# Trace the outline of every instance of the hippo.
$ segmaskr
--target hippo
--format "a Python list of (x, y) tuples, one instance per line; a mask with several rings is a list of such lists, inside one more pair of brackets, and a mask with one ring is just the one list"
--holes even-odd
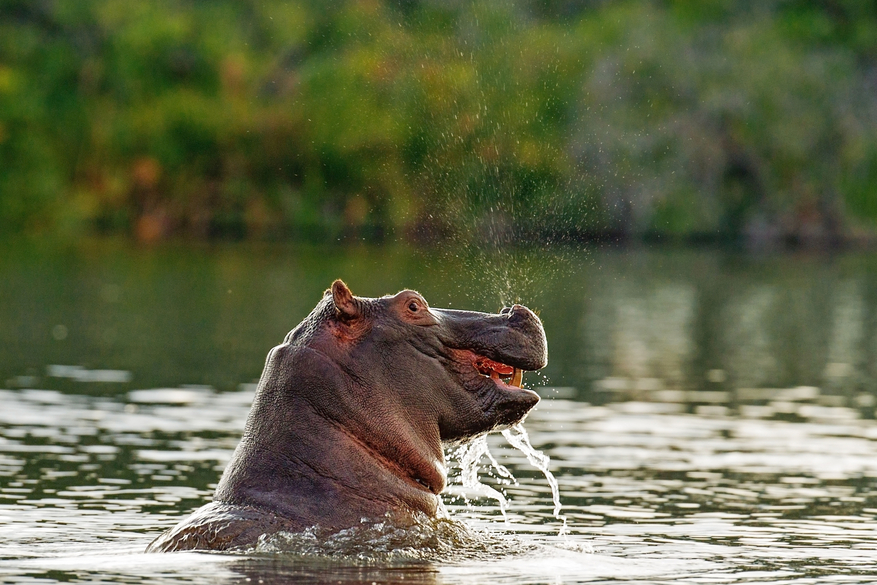
[(254, 546), (262, 535), (299, 532), (314, 527), (334, 533), (372, 518), (414, 519), (418, 514), (435, 518), (443, 509), (440, 497), (447, 480), (443, 446), (457, 444), (520, 422), (539, 400), (537, 393), (521, 387), (523, 371), (543, 368), (547, 362), (547, 342), (540, 319), (527, 307), (516, 304), (496, 314), (433, 308), (413, 289), (378, 298), (356, 297), (340, 279), (335, 281), (311, 313), (269, 352), (240, 441), (215, 490), (214, 499), (149, 544), (147, 552), (242, 549)]

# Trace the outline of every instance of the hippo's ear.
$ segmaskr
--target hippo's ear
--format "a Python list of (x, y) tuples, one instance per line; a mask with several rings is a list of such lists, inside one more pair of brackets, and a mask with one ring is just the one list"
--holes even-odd
[(360, 312), (359, 306), (357, 302), (354, 298), (350, 290), (342, 280), (338, 279), (333, 282), (331, 289), (334, 304), (339, 317), (345, 320), (353, 319), (359, 316)]

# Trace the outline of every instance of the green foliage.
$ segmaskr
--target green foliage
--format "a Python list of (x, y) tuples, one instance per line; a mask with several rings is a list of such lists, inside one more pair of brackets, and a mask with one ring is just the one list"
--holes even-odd
[(527, 234), (593, 236), (605, 234), (736, 237), (767, 226), (784, 237), (796, 237), (805, 227), (877, 226), (877, 94), (873, 90), (877, 61), (877, 12), (869, 1), (767, 1), (579, 2), (572, 0), (545, 3), (475, 0), (463, 3), (359, 1), (244, 1), (0, 0), (0, 228), (4, 231), (123, 231), (145, 240), (181, 233), (199, 236), (334, 238), (345, 236), (379, 237), (388, 230), (430, 237), (455, 235), (503, 241)]

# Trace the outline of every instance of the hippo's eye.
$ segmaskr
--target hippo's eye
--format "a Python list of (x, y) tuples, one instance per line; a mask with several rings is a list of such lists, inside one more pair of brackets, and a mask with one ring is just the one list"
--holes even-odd
[(419, 310), (419, 306), (417, 302), (415, 301), (411, 301), (408, 306), (408, 310), (412, 312), (416, 312)]

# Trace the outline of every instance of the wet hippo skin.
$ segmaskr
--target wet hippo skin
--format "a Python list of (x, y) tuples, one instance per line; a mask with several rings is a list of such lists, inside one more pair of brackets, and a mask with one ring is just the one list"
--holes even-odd
[(282, 531), (297, 532), (314, 525), (332, 532), (359, 524), (362, 518), (377, 518), (389, 513), (400, 519), (415, 513), (436, 516), (446, 478), (443, 444), (461, 442), (520, 421), (539, 400), (538, 394), (520, 387), (521, 371), (541, 369), (547, 362), (547, 341), (539, 318), (527, 308), (517, 304), (496, 314), (430, 308), (420, 294), (410, 290), (376, 299), (355, 297), (341, 280), (335, 281), (312, 312), (268, 355), (243, 436), (215, 491), (214, 500), (151, 542), (147, 551), (220, 550), (252, 546), (261, 535)]

